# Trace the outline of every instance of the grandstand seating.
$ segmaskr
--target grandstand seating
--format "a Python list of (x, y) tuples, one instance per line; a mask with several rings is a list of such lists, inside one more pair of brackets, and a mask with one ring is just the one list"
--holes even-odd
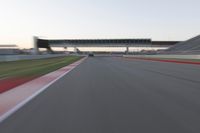
[(166, 54), (200, 54), (200, 35), (199, 35), (195, 37), (186, 41), (182, 42), (180, 42), (176, 44), (170, 48), (163, 52)]

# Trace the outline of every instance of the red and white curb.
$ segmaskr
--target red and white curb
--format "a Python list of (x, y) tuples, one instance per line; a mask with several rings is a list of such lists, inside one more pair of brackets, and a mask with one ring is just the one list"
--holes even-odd
[(46, 89), (62, 77), (68, 73), (84, 61), (87, 57), (84, 58), (78, 61), (60, 69), (50, 73), (38, 78), (24, 84), (5, 92), (1, 94), (0, 95), (0, 123), (19, 109)]

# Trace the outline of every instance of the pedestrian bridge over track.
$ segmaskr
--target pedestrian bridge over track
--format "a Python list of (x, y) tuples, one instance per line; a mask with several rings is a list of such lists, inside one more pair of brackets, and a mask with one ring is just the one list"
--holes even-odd
[(73, 48), (82, 47), (126, 47), (126, 52), (129, 52), (129, 47), (168, 47), (178, 42), (172, 41), (174, 42), (165, 41), (160, 41), (154, 42), (150, 39), (149, 38), (143, 39), (53, 39), (41, 39), (37, 37), (34, 37), (34, 46), (36, 51), (38, 51), (38, 48), (46, 48), (51, 51), (51, 47), (66, 47), (64, 48), (71, 47), (75, 47)]

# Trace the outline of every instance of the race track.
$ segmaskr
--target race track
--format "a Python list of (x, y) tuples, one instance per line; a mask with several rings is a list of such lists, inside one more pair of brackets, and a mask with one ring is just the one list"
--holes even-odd
[(49, 87), (49, 88), (27, 104), (10, 117), (0, 124), (0, 133), (200, 133), (200, 65), (182, 64), (170, 63), (149, 61), (129, 59), (118, 57), (90, 57), (68, 74)]

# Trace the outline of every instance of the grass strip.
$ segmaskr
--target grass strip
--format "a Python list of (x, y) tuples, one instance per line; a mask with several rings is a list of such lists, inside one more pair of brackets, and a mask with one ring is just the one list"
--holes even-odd
[(72, 56), (69, 56), (65, 57), (61, 57), (48, 59), (32, 60), (21, 61), (9, 62), (0, 63), (0, 79), (4, 79), (16, 77), (30, 77), (40, 76), (56, 70), (63, 67), (68, 65), (80, 59), (82, 57)]

